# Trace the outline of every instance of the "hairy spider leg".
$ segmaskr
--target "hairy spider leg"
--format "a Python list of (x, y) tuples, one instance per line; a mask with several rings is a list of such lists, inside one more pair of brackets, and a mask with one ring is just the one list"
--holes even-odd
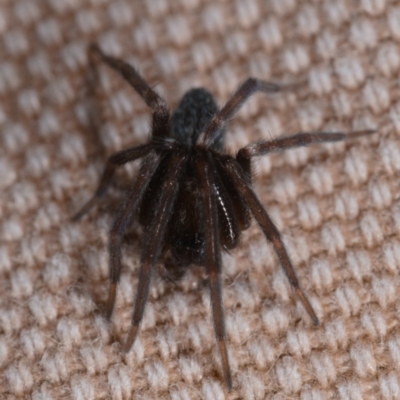
[[(234, 215), (235, 225), (237, 225), (239, 229), (239, 233), (244, 230), (248, 229), (250, 226), (252, 217), (251, 212), (249, 208), (246, 203), (233, 184), (231, 179), (227, 173), (226, 174), (225, 168), (221, 162), (219, 153), (213, 159), (218, 173), (215, 179), (221, 183), (221, 193), (225, 192), (225, 196), (221, 198), (225, 197), (230, 199), (230, 202), (233, 208), (233, 212), (226, 208), (229, 215)], [(235, 247), (238, 242), (238, 237), (235, 242)], [(232, 247), (224, 246), (228, 250)], [(224, 231), (222, 225), (222, 233)], [(250, 175), (248, 178), (251, 179)], [(226, 200), (221, 200), (224, 202)], [(250, 169), (248, 172), (250, 173)]]
[(109, 236), (109, 272), (110, 286), (106, 309), (106, 317), (110, 320), (114, 306), (116, 295), (116, 287), (120, 277), (121, 267), (121, 250), (122, 240), (126, 229), (136, 212), (141, 199), (147, 188), (149, 182), (160, 162), (160, 156), (153, 151), (143, 159), (137, 176), (134, 182), (128, 190), (121, 206), (118, 210), (116, 217), (112, 225)]
[[(143, 240), (143, 245), (141, 257), (141, 265), (139, 274), (138, 285), (131, 325), (124, 347), (125, 351), (129, 350), (135, 341), (140, 323), (142, 319), (149, 292), (152, 271), (162, 249), (164, 235), (171, 216), (172, 210), (179, 188), (179, 183), (187, 158), (187, 153), (178, 148), (170, 156), (165, 180), (160, 191), (159, 204), (152, 220)], [(120, 262), (120, 253), (118, 262)]]
[(221, 356), (224, 376), (228, 388), (232, 389), (232, 380), (226, 344), (226, 337), (223, 306), (221, 279), (221, 247), (216, 194), (214, 189), (216, 172), (211, 155), (204, 152), (196, 164), (196, 171), (204, 191), (202, 197), (204, 210), (205, 245), (205, 262), (208, 273), (214, 325), (215, 332)]
[(302, 146), (307, 146), (314, 143), (333, 142), (358, 138), (366, 135), (375, 133), (377, 130), (369, 129), (363, 130), (349, 132), (302, 132), (289, 136), (281, 137), (271, 140), (252, 143), (245, 146), (239, 150), (236, 158), (239, 163), (245, 162), (256, 156), (261, 156), (272, 152), (285, 150)]
[[(315, 313), (300, 287), (292, 264), (277, 229), (246, 181), (247, 177), (239, 174), (237, 167), (230, 166), (230, 174), (235, 180), (236, 187), (241, 188), (242, 195), (248, 200), (254, 216), (262, 228), (265, 234), (274, 245), (276, 251), (287, 276), (297, 295), (300, 300), (315, 324), (319, 324)], [(264, 141), (256, 143), (251, 143), (239, 150), (236, 159), (241, 166), (249, 166), (252, 157), (264, 155), (273, 152), (312, 144), (316, 143), (331, 142), (354, 139), (367, 135), (375, 133), (377, 130), (369, 129), (345, 133), (343, 132), (302, 132), (289, 136), (277, 138), (269, 141)], [(257, 219), (255, 212), (259, 215)], [(252, 198), (252, 203), (249, 202)]]
[(315, 325), (319, 325), (319, 320), (314, 311), (310, 303), (301, 288), (292, 263), (278, 230), (254, 192), (240, 166), (233, 158), (226, 158), (223, 162), (236, 187), (240, 193), (247, 202), (253, 215), (267, 238), (272, 244), (288, 279), (297, 296)]
[(97, 188), (94, 194), (90, 200), (71, 218), (76, 221), (83, 217), (105, 194), (109, 186), (117, 168), (127, 163), (146, 156), (151, 150), (152, 148), (151, 144), (145, 144), (143, 145), (137, 146), (123, 150), (114, 154), (109, 157), (105, 166)]
[(89, 52), (98, 57), (105, 63), (120, 74), (135, 90), (143, 99), (152, 111), (152, 137), (165, 137), (168, 133), (170, 114), (165, 100), (154, 91), (133, 66), (124, 61), (104, 54), (97, 44), (92, 44), (89, 48)]
[[(166, 135), (168, 131), (169, 121), (169, 110), (164, 100), (155, 92), (132, 66), (125, 62), (106, 55), (101, 50), (96, 44), (91, 44), (88, 49), (90, 69), (92, 74), (89, 78), (88, 84), (92, 97), (99, 82), (98, 70), (95, 65), (96, 59), (99, 59), (120, 74), (135, 90), (144, 100), (153, 112), (153, 121), (152, 137), (161, 137)], [(105, 167), (98, 187), (93, 197), (71, 218), (76, 221), (83, 217), (104, 195), (114, 175), (115, 169), (126, 163), (145, 156), (152, 149), (150, 144), (138, 146), (127, 149), (110, 156)], [(89, 118), (91, 129), (97, 133), (99, 129), (93, 109), (95, 105), (91, 104), (92, 108), (90, 109)]]
[(217, 138), (220, 131), (223, 127), (241, 107), (250, 96), (257, 92), (275, 93), (284, 89), (288, 89), (293, 87), (293, 85), (280, 85), (268, 82), (255, 78), (248, 78), (237, 90), (223, 107), (213, 118), (203, 133), (199, 136), (198, 144), (203, 146), (210, 147)]
[(240, 229), (238, 219), (242, 216), (237, 214), (234, 207), (234, 202), (230, 196), (215, 166), (214, 165), (213, 172), (214, 179), (213, 183), (217, 206), (217, 212), (219, 219), (220, 227), (219, 225), (221, 244), (225, 250), (229, 250), (235, 248), (238, 244), (240, 233)]

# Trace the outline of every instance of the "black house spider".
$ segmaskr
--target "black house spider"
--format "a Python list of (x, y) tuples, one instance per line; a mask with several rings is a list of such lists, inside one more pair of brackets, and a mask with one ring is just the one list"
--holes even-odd
[(152, 135), (148, 143), (117, 152), (109, 157), (95, 194), (73, 218), (77, 220), (87, 213), (96, 202), (103, 197), (117, 168), (136, 159), (142, 159), (140, 168), (136, 178), (127, 191), (111, 228), (109, 240), (110, 287), (106, 310), (107, 319), (111, 317), (116, 297), (116, 290), (121, 271), (121, 246), (124, 233), (135, 216), (144, 228), (138, 286), (130, 331), (124, 346), (127, 352), (135, 341), (148, 297), (152, 272), (160, 258), (164, 260), (168, 257), (170, 262), (159, 268), (165, 277), (181, 272), (191, 264), (204, 265), (207, 269), (209, 280), (214, 326), (222, 361), (223, 374), (228, 388), (232, 389), (232, 381), (227, 352), (221, 284), (221, 248), (228, 250), (236, 247), (241, 232), (250, 226), (251, 216), (255, 218), (267, 238), (272, 244), (293, 289), (315, 325), (319, 325), (319, 320), (306, 296), (300, 287), (295, 271), (279, 232), (251, 187), (251, 158), (273, 152), (320, 142), (331, 142), (355, 138), (375, 132), (371, 130), (358, 131), (350, 133), (336, 132), (298, 133), (294, 135), (250, 144), (240, 149), (235, 157), (223, 153), (223, 143), (226, 124), (254, 92), (274, 93), (283, 90), (282, 86), (253, 78), (247, 79), (220, 110), (211, 94), (203, 88), (193, 89), (186, 93), (171, 117), (165, 101), (153, 90), (132, 66), (121, 60), (105, 55), (96, 44), (89, 48), (90, 61), (100, 60), (119, 73), (140, 95), (152, 111)]

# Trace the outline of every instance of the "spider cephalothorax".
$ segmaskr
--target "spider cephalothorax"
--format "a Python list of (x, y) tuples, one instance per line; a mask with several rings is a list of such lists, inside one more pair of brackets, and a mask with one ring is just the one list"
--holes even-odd
[(164, 101), (145, 81), (133, 67), (122, 61), (104, 54), (95, 44), (88, 50), (91, 61), (99, 59), (121, 74), (143, 99), (152, 111), (152, 134), (148, 143), (121, 151), (109, 157), (97, 190), (92, 198), (74, 218), (79, 219), (103, 196), (110, 183), (116, 168), (137, 159), (142, 160), (137, 176), (127, 191), (111, 227), (109, 243), (110, 269), (110, 287), (107, 305), (107, 318), (111, 317), (116, 295), (116, 289), (121, 270), (121, 244), (125, 232), (133, 218), (137, 218), (144, 228), (139, 279), (131, 327), (125, 346), (126, 351), (130, 349), (136, 337), (148, 297), (152, 272), (157, 263), (169, 258), (168, 264), (159, 270), (167, 277), (182, 272), (193, 263), (205, 266), (208, 274), (215, 331), (222, 359), (223, 372), (228, 388), (233, 387), (226, 346), (221, 283), (221, 250), (236, 248), (241, 231), (248, 227), (253, 216), (274, 248), (294, 291), (315, 324), (319, 323), (317, 316), (302, 290), (280, 234), (251, 187), (251, 158), (272, 152), (319, 142), (332, 142), (361, 136), (375, 131), (368, 130), (349, 133), (335, 132), (302, 133), (247, 145), (240, 150), (235, 157), (223, 153), (223, 143), (226, 123), (252, 94), (258, 91), (269, 93), (280, 91), (282, 86), (253, 78), (247, 79), (220, 111), (211, 93), (203, 89), (193, 89), (186, 93), (178, 107), (171, 117)]

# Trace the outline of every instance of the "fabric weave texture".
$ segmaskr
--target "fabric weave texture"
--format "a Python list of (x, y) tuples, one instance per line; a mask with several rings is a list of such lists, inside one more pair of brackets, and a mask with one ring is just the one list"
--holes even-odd
[[(60, 399), (286, 399), (319, 400), (400, 399), (400, 181), (400, 4), (394, 0), (322, 0), (318, 1), (288, 0), (1, 0), (0, 11), (0, 399)], [(145, 104), (122, 79), (104, 66), (100, 68), (101, 84), (95, 95), (101, 132), (93, 132), (88, 121), (88, 44), (97, 42), (105, 53), (130, 61), (173, 109), (188, 88), (203, 86), (212, 91), (221, 106), (244, 79), (251, 76), (274, 82), (299, 84), (295, 90), (268, 96), (257, 93), (228, 125), (226, 148), (232, 154), (248, 142), (304, 131), (349, 131), (375, 127), (377, 134), (344, 143), (317, 145), (266, 156), (256, 161), (254, 183), (258, 196), (281, 231), (302, 284), (322, 322), (316, 328), (295, 297), (270, 244), (255, 223), (243, 233), (239, 247), (223, 257), (223, 290), (229, 351), (235, 389), (229, 393), (225, 387), (212, 322), (208, 290), (203, 269), (194, 266), (175, 287), (154, 275), (150, 297), (137, 341), (127, 355), (120, 349), (129, 327), (139, 265), (141, 228), (134, 224), (124, 239), (122, 276), (111, 325), (101, 315), (108, 291), (107, 233), (115, 211), (139, 163), (122, 168), (106, 198), (80, 222), (73, 222), (70, 217), (88, 200), (95, 189), (107, 156), (126, 147), (145, 142), (149, 134), (150, 114)]]

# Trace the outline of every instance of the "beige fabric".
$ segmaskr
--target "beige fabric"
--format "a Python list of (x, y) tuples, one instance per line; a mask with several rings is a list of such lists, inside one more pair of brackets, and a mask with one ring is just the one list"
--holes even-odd
[[(400, 255), (400, 105), (399, 100), (400, 38), (400, 6), (396, 0), (327, 1), (263, 0), (144, 0), (3, 0), (0, 5), (0, 283), (0, 391), (2, 399), (225, 399), (400, 399), (400, 303), (398, 299)], [(137, 281), (140, 230), (135, 226), (124, 244), (124, 268), (111, 327), (99, 311), (107, 296), (107, 231), (124, 188), (136, 167), (124, 168), (106, 200), (78, 224), (69, 218), (88, 199), (95, 188), (106, 156), (116, 150), (145, 141), (149, 130), (149, 112), (141, 99), (118, 77), (102, 67), (101, 116), (104, 125), (98, 139), (87, 129), (85, 83), (88, 69), (86, 46), (95, 41), (107, 52), (134, 63), (174, 108), (187, 88), (202, 85), (212, 90), (221, 105), (248, 75), (273, 81), (302, 83), (297, 91), (271, 96), (255, 95), (230, 125), (226, 146), (233, 152), (248, 142), (306, 130), (349, 130), (378, 127), (378, 134), (349, 142), (293, 150), (263, 158), (257, 163), (256, 190), (283, 234), (302, 283), (323, 323), (315, 328), (293, 294), (272, 249), (255, 223), (242, 237), (241, 246), (224, 259), (224, 299), (234, 391), (226, 392), (213, 331), (208, 293), (203, 284), (201, 269), (192, 268), (176, 288), (155, 278), (139, 337), (131, 353), (123, 354), (118, 343), (126, 338)]]

